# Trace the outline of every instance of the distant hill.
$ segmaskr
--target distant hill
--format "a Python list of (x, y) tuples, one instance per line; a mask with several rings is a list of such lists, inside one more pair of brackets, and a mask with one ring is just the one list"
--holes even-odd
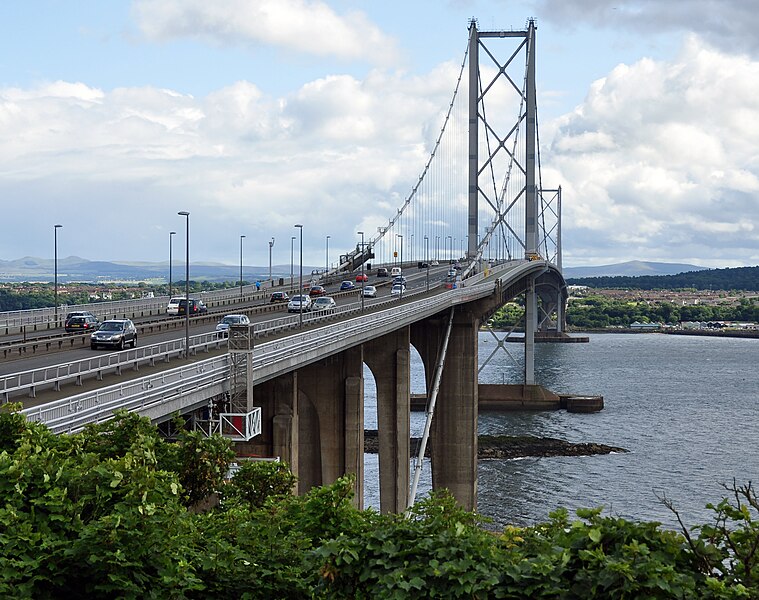
[(648, 275), (656, 276), (663, 275), (672, 275), (687, 272), (706, 270), (707, 267), (685, 264), (637, 261), (628, 261), (628, 262), (597, 266), (569, 267), (563, 267), (564, 278), (604, 277), (611, 276), (626, 276), (630, 277)]
[(567, 277), (567, 283), (571, 285), (583, 285), (595, 288), (654, 289), (675, 289), (690, 288), (702, 290), (732, 290), (759, 291), (759, 266), (745, 267), (703, 270), (669, 275), (652, 276), (648, 275), (632, 277), (625, 276), (607, 277)]
[[(168, 261), (156, 263), (144, 262), (122, 262), (92, 261), (74, 256), (58, 259), (58, 282), (150, 281), (156, 279), (168, 280)], [(11, 282), (52, 282), (54, 278), (54, 260), (27, 256), (22, 258), (8, 261), (0, 260), (0, 281)], [(237, 281), (239, 277), (239, 265), (226, 265), (218, 263), (190, 263), (190, 276), (191, 280), (222, 281)], [(244, 266), (244, 278), (249, 281), (268, 278), (268, 267), (252, 266)], [(290, 265), (272, 265), (272, 277), (289, 277)], [(174, 281), (184, 280), (184, 264), (178, 261), (173, 264), (172, 277)], [(311, 274), (311, 267), (304, 266), (304, 272)]]

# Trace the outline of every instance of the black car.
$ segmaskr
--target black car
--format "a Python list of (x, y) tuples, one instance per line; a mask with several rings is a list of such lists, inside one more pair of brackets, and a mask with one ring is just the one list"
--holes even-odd
[(65, 321), (65, 330), (67, 333), (86, 332), (90, 332), (98, 329), (100, 322), (93, 315), (87, 315), (83, 316), (72, 316)]
[(92, 313), (88, 311), (72, 311), (67, 313), (64, 322), (64, 326), (67, 326), (69, 322), (72, 318), (79, 317), (91, 317), (96, 319)]
[[(189, 299), (190, 307), (189, 312), (190, 316), (200, 315), (207, 313), (207, 308), (205, 304), (200, 300), (194, 299)], [(181, 299), (179, 302), (178, 311), (177, 315), (184, 315), (187, 310), (188, 301), (185, 299)]]
[(133, 322), (128, 319), (120, 319), (116, 320), (108, 320), (103, 322), (98, 330), (92, 333), (90, 345), (93, 350), (100, 346), (108, 346), (117, 348), (121, 350), (125, 348), (126, 344), (130, 344), (132, 348), (136, 347), (137, 341), (137, 330)]
[(289, 302), (289, 297), (287, 292), (272, 292), (269, 303), (285, 303)]

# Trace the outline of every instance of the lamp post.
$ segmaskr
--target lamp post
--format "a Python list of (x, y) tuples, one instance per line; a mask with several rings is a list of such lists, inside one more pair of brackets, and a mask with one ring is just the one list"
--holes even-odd
[(272, 249), (276, 240), (273, 236), (268, 243), (269, 247), (269, 283), (270, 287), (273, 287), (272, 272)]
[(448, 253), (449, 264), (451, 260), (453, 252), (453, 238), (450, 234), (448, 237), (447, 235), (447, 239), (450, 243), (450, 250)]
[(189, 315), (190, 309), (189, 286), (189, 217), (190, 213), (186, 211), (179, 211), (178, 215), (186, 217), (186, 258), (185, 281), (185, 357), (188, 361), (190, 357), (189, 334)]
[[(401, 272), (402, 274), (403, 264), (403, 235), (401, 234), (396, 234), (399, 239), (400, 237), (400, 262)], [(402, 299), (405, 286), (401, 280), (401, 287), (400, 298)]]
[(440, 260), (439, 255), (439, 242), (440, 236), (436, 236), (435, 239), (435, 260), (438, 261)]
[(169, 233), (170, 238), (169, 249), (169, 299), (172, 295), (172, 265), (173, 261), (172, 254), (173, 240), (173, 236), (177, 234), (174, 230)]
[(55, 326), (58, 327), (58, 278), (57, 276), (58, 272), (57, 245), (57, 229), (63, 226), (59, 224), (55, 224), (54, 227), (54, 304), (55, 304), (54, 308)]
[(414, 251), (414, 234), (411, 234), (410, 238), (410, 262), (413, 263), (415, 254)]
[(426, 291), (429, 292), (429, 272), (430, 268), (429, 259), (429, 243), (428, 245), (429, 240), (427, 235), (424, 236), (425, 248), (425, 253), (426, 275)]
[(243, 235), (240, 235), (240, 296), (241, 302), (243, 299), (243, 239), (247, 236)]
[(293, 295), (293, 269), (294, 259), (293, 261), (294, 254), (293, 250), (294, 246), (294, 241), (296, 238), (295, 236), (291, 236), (291, 259), (290, 282), (290, 294)]
[[(456, 246), (457, 238), (454, 237), (453, 239), (452, 248), (452, 254), (455, 250)], [(458, 260), (455, 261), (458, 263)], [(451, 258), (453, 258), (452, 256)]]
[(328, 272), (329, 270), (329, 241), (331, 237), (332, 236), (328, 235), (326, 237), (326, 243), (325, 264), (325, 277)]
[(360, 231), (356, 233), (361, 235), (361, 254), (362, 258), (361, 265), (361, 311), (364, 311), (365, 302), (364, 289), (365, 291), (364, 276), (364, 255), (363, 257), (364, 249), (364, 231)]
[(300, 229), (300, 248), (299, 271), (299, 328), (302, 328), (303, 320), (303, 264), (303, 224), (296, 224), (295, 227)]

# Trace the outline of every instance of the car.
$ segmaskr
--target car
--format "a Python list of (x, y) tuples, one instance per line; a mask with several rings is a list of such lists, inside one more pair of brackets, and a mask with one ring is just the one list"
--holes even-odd
[(94, 331), (99, 327), (100, 323), (93, 315), (86, 315), (82, 316), (74, 316), (65, 320), (65, 331), (68, 333), (87, 331)]
[(352, 290), (355, 289), (355, 284), (351, 281), (343, 281), (340, 286), (340, 291)]
[(455, 278), (457, 275), (457, 271), (454, 269), (450, 269), (447, 274), (447, 277), (451, 278)]
[(324, 287), (319, 285), (313, 285), (309, 290), (309, 296), (315, 297), (319, 296), (323, 296), (326, 295), (326, 291)]
[[(189, 303), (189, 315), (194, 316), (203, 314), (207, 313), (207, 308), (205, 304), (200, 300), (190, 298)], [(187, 309), (188, 302), (186, 299), (182, 298), (179, 303), (178, 311), (177, 315), (184, 315)]]
[(373, 298), (376, 297), (377, 293), (376, 287), (371, 285), (369, 285), (364, 287), (363, 292), (363, 296), (365, 297), (369, 297)]
[(391, 291), (391, 295), (396, 296), (401, 296), (405, 291), (405, 285), (399, 283), (393, 285)]
[(391, 272), (391, 276), (394, 277), (400, 276), (402, 274), (402, 270), (401, 267), (392, 267)]
[(362, 282), (367, 282), (368, 280), (368, 276), (364, 273), (360, 273), (356, 275), (355, 281), (359, 283)]
[(286, 303), (290, 301), (289, 295), (285, 292), (273, 292), (270, 297), (269, 303)]
[(425, 269), (429, 268), (429, 263), (425, 262), (418, 262), (418, 269)]
[(221, 320), (216, 326), (216, 331), (220, 331), (224, 332), (229, 330), (230, 326), (235, 325), (250, 325), (250, 320), (246, 315), (242, 314), (232, 314), (224, 316)]
[(387, 268), (381, 267), (377, 269), (376, 277), (386, 277), (388, 276), (388, 272)]
[(64, 327), (68, 322), (69, 320), (75, 317), (91, 317), (95, 318), (93, 314), (88, 311), (71, 311), (66, 314), (64, 321)]
[(431, 261), (431, 266), (438, 266), (439, 264), (440, 263), (436, 260)]
[(404, 276), (400, 276), (394, 277), (393, 281), (393, 285), (397, 284), (401, 284), (405, 286), (407, 285), (407, 280)]
[(172, 297), (169, 302), (166, 309), (166, 315), (177, 315), (179, 311), (179, 307), (180, 301), (186, 299), (182, 296), (180, 297)]
[(287, 307), (289, 312), (305, 312), (311, 310), (312, 302), (310, 296), (306, 295), (296, 295), (290, 300)]
[(333, 312), (336, 308), (336, 302), (332, 297), (328, 296), (322, 296), (315, 299), (311, 306), (311, 311), (322, 311)]
[(91, 348), (95, 349), (100, 346), (110, 346), (123, 350), (128, 342), (134, 348), (137, 344), (137, 331), (136, 327), (132, 321), (128, 319), (105, 320), (100, 326), (99, 329), (91, 334), (90, 343)]

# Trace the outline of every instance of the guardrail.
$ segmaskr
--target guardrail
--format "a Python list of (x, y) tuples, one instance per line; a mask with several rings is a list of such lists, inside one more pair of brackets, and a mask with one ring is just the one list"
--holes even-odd
[[(159, 361), (168, 362), (171, 358), (183, 356), (185, 342), (183, 338), (107, 354), (101, 354), (85, 359), (12, 374), (0, 378), (0, 395), (6, 403), (12, 397), (26, 393), (28, 397), (35, 398), (38, 390), (50, 388), (59, 391), (63, 383), (74, 381), (77, 385), (81, 385), (86, 378), (95, 378), (101, 381), (105, 373), (121, 373), (124, 368), (130, 368), (138, 370), (140, 365), (147, 364), (152, 365)], [(191, 336), (190, 341), (190, 352), (207, 351), (211, 348), (218, 348), (227, 343), (226, 333), (212, 332)]]
[[(25, 394), (34, 399), (38, 390), (51, 388), (59, 391), (62, 384), (73, 381), (79, 386), (86, 379), (95, 377), (100, 380), (104, 374), (112, 372), (119, 373), (126, 366), (137, 370), (141, 364), (154, 364), (159, 361), (168, 362), (171, 358), (182, 356), (184, 352), (184, 337), (173, 340), (108, 354), (13, 374), (0, 378), (0, 395), (6, 403), (13, 397)], [(298, 327), (300, 322), (300, 314), (291, 315), (258, 323), (252, 325), (254, 337), (259, 338), (275, 333)], [(352, 313), (361, 312), (360, 301), (338, 307), (333, 311), (303, 312), (303, 325), (339, 318)], [(212, 332), (190, 336), (190, 352), (194, 354), (201, 350), (208, 351), (210, 347), (220, 347), (227, 344), (227, 333)], [(372, 311), (398, 300), (392, 299), (372, 303), (367, 309)]]
[[(45, 422), (55, 433), (80, 431), (85, 424), (108, 420), (116, 409), (144, 412), (149, 409), (168, 405), (167, 414), (177, 410), (176, 404), (171, 402), (189, 398), (187, 404), (198, 404), (197, 396), (206, 390), (206, 399), (224, 391), (224, 385), (228, 380), (229, 356), (225, 354), (189, 365), (185, 365), (156, 374), (26, 409), (21, 412), (30, 420)], [(378, 330), (388, 330), (439, 311), (452, 304), (467, 302), (491, 293), (495, 283), (491, 282), (484, 284), (477, 284), (403, 304), (397, 304), (395, 309), (366, 313), (360, 316), (257, 345), (252, 349), (253, 365), (262, 381), (294, 367), (291, 358), (300, 357), (297, 365), (302, 366), (346, 347), (360, 343), (376, 336)], [(395, 301), (382, 302), (383, 307)], [(422, 295), (424, 290), (412, 295)]]

